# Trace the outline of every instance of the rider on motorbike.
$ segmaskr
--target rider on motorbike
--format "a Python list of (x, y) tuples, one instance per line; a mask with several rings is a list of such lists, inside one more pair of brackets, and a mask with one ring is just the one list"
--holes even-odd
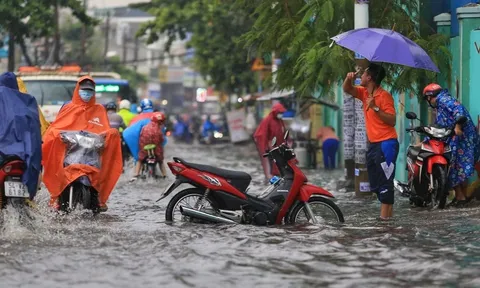
[[(106, 203), (111, 192), (114, 188), (122, 172), (121, 141), (117, 130), (111, 128), (105, 108), (100, 104), (96, 103), (94, 79), (85, 75), (78, 80), (71, 102), (63, 106), (56, 118), (51, 124), (44, 137), (44, 142), (42, 147), (44, 166), (44, 182), (51, 195), (50, 205), (59, 209), (58, 198), (67, 187), (82, 176), (88, 176), (93, 188), (99, 193), (100, 211), (106, 211), (107, 207)], [(64, 161), (66, 146), (61, 139), (60, 135), (61, 131), (78, 131), (80, 130), (97, 134), (105, 135), (105, 145), (100, 157), (101, 169), (87, 165), (64, 166)]]
[(166, 170), (163, 164), (164, 157), (163, 144), (164, 140), (162, 131), (163, 125), (165, 121), (165, 115), (160, 112), (154, 112), (151, 118), (151, 122), (145, 125), (140, 132), (138, 160), (135, 169), (135, 174), (131, 180), (132, 182), (138, 179), (143, 162), (147, 156), (147, 152), (142, 148), (150, 144), (156, 144), (154, 152), (163, 178), (167, 177), (166, 176)]
[(212, 116), (208, 115), (203, 125), (202, 130), (202, 137), (204, 138), (208, 138), (210, 135), (210, 133), (214, 134), (213, 133), (218, 130), (218, 129), (215, 124), (211, 121), (211, 117)]
[(131, 126), (140, 120), (149, 119), (153, 116), (154, 111), (153, 110), (153, 102), (149, 99), (143, 99), (140, 104), (141, 109), (141, 113), (137, 115), (130, 121), (129, 126)]
[(119, 111), (117, 114), (121, 116), (125, 125), (128, 127), (133, 118), (135, 118), (136, 114), (135, 114), (130, 111), (131, 107), (131, 104), (129, 100), (125, 99), (123, 100), (121, 100), (119, 104)]
[(41, 166), (41, 127), (39, 119), (39, 108), (34, 97), (20, 91), (15, 74), (11, 72), (7, 72), (0, 75), (0, 115), (2, 115), (2, 119), (0, 127), (0, 165), (3, 163), (5, 155), (15, 155), (22, 159), (26, 165), (26, 170), (22, 177), (22, 181), (27, 187), (31, 199), (35, 198)]
[[(478, 147), (479, 138), (474, 124), (467, 109), (450, 94), (447, 89), (443, 89), (440, 85), (433, 83), (426, 86), (423, 91), (423, 99), (428, 102), (429, 106), (437, 110), (437, 114), (435, 124), (441, 127), (452, 127), (455, 125), (455, 136), (447, 140), (447, 144), (449, 144), (452, 150), (452, 157), (449, 174), (449, 183), (455, 191), (455, 200), (450, 204), (456, 206), (462, 206), (467, 203), (466, 194), (468, 178), (474, 173), (474, 167), (479, 155), (479, 145)], [(464, 126), (455, 123), (462, 115), (468, 119)]]
[(114, 102), (110, 102), (105, 105), (105, 106), (107, 113), (107, 114), (111, 128), (114, 128), (120, 131), (126, 128), (126, 126), (124, 122), (122, 117), (116, 112), (117, 110), (117, 106)]

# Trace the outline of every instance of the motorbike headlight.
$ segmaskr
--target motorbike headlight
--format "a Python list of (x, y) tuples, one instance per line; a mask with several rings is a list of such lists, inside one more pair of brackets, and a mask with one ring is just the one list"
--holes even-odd
[(219, 132), (215, 131), (214, 134), (214, 138), (218, 138), (216, 139), (221, 138), (223, 137), (223, 134)]

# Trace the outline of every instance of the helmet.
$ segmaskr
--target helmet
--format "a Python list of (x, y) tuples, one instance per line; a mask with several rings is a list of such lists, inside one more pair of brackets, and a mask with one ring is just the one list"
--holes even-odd
[(165, 115), (161, 112), (157, 112), (153, 113), (153, 114), (150, 119), (154, 122), (161, 123), (163, 123), (165, 120)]
[(433, 83), (431, 83), (424, 88), (423, 93), (423, 97), (425, 98), (429, 96), (434, 97), (435, 97), (439, 94), (442, 89), (442, 88), (439, 84)]
[(130, 110), (131, 106), (131, 104), (129, 100), (125, 99), (123, 100), (121, 100), (119, 104), (119, 109), (125, 109)]
[(151, 100), (147, 99), (143, 99), (140, 104), (142, 111), (146, 109), (153, 109), (153, 102)]
[(115, 110), (116, 112), (117, 108), (117, 104), (116, 106), (115, 102), (110, 102), (105, 105), (106, 110)]

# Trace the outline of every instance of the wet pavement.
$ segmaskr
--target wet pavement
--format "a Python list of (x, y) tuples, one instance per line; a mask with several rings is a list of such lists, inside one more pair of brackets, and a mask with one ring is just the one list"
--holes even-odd
[[(338, 227), (325, 226), (269, 227), (182, 224), (166, 225), (164, 211), (170, 197), (155, 204), (161, 192), (174, 178), (156, 183), (128, 184), (129, 175), (123, 175), (109, 201), (109, 211), (94, 219), (90, 214), (77, 212), (67, 216), (56, 216), (47, 209), (48, 194), (44, 189), (38, 194), (39, 210), (20, 213), (12, 209), (4, 210), (2, 228), (0, 235), (0, 271), (1, 287), (413, 287), (480, 287), (480, 208), (437, 210), (431, 211), (410, 207), (405, 198), (396, 198), (394, 221), (378, 222), (379, 203), (372, 197), (358, 199), (351, 193), (336, 189), (338, 181), (342, 178), (343, 170), (328, 172), (317, 170), (306, 172), (311, 182), (325, 187), (337, 197), (336, 202), (345, 214), (345, 225)], [(243, 147), (224, 145), (213, 148), (198, 146), (175, 145), (169, 143), (166, 157), (179, 156), (190, 162), (205, 163), (231, 169), (243, 170), (253, 175), (252, 190), (263, 188), (259, 164), (253, 146)]]

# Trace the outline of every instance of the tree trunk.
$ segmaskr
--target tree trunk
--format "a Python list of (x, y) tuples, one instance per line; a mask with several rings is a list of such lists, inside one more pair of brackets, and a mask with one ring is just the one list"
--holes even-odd
[(48, 59), (50, 58), (50, 51), (49, 38), (47, 35), (44, 39), (44, 48), (43, 59), (43, 63), (46, 64)]
[(55, 5), (54, 9), (55, 13), (54, 18), (55, 16), (54, 26), (55, 24), (54, 31), (55, 29), (54, 36), (54, 56), (53, 54), (54, 60), (54, 64), (61, 64), (60, 57), (60, 40), (59, 21), (59, 8), (58, 1), (59, 0), (55, 1)]
[(8, 48), (8, 70), (9, 72), (13, 72), (15, 69), (15, 47), (14, 36), (11, 28), (9, 33)]
[(105, 33), (105, 41), (104, 54), (105, 68), (106, 68), (108, 60), (107, 61), (107, 56), (109, 48), (109, 44), (110, 20), (110, 13), (108, 10), (107, 15)]
[(22, 53), (28, 66), (33, 66), (33, 63), (28, 53), (28, 52), (24, 39), (21, 39), (19, 44), (22, 51)]

